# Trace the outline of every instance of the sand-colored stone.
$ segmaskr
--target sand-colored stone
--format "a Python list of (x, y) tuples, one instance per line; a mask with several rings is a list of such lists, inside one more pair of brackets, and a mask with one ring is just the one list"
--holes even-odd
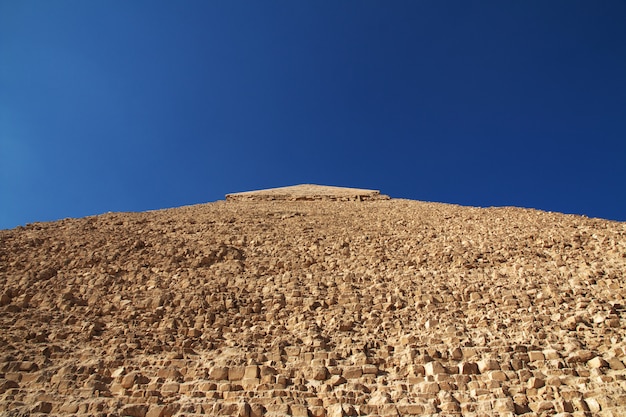
[(335, 200), (346, 201), (355, 200), (359, 201), (372, 200), (386, 200), (390, 197), (380, 194), (379, 190), (373, 190), (330, 186), (326, 186), (311, 184), (303, 184), (299, 185), (259, 190), (227, 194), (226, 201), (278, 201), (282, 200), (289, 201), (323, 200), (330, 201)]
[(231, 197), (227, 201), (144, 213), (113, 213), (80, 219), (69, 219), (0, 231), (0, 416), (41, 414), (60, 415), (127, 415), (157, 417), (205, 415), (274, 416), (419, 415), (508, 416), (513, 415), (618, 416), (626, 409), (626, 223), (517, 208), (477, 208), (385, 198), (376, 193), (304, 186), (265, 193)]

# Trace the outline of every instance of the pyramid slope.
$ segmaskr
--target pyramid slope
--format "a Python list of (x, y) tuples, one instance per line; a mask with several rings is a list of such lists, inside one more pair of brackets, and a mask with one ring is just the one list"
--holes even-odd
[(381, 195), (378, 190), (374, 190), (309, 184), (302, 184), (298, 185), (227, 194), (226, 201), (248, 201), (289, 200), (293, 201), (304, 200), (376, 200), (389, 199), (388, 196)]
[(626, 405), (626, 223), (515, 208), (484, 209), (396, 199), (344, 204), (333, 201), (256, 201), (252, 204), (222, 202), (142, 213), (114, 213), (0, 231), (0, 417), (44, 413), (55, 415), (174, 416), (218, 415), (261, 416), (401, 416), (622, 415)]

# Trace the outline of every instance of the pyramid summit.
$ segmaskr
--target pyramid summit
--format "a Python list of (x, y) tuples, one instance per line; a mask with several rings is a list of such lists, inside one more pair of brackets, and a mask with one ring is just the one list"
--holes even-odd
[(291, 201), (308, 200), (338, 200), (343, 201), (356, 200), (360, 201), (367, 200), (386, 200), (390, 198), (385, 195), (381, 195), (379, 190), (351, 188), (310, 184), (302, 184), (298, 185), (266, 189), (227, 194), (226, 201), (250, 201), (287, 200)]

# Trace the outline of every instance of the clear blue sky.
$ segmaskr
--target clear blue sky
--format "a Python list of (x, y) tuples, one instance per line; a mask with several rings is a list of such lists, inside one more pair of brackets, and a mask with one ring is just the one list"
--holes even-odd
[(214, 201), (231, 192), (306, 183), (379, 189), (393, 197), (481, 206), (512, 205), (626, 221), (626, 1), (580, 1), (439, 1), (290, 1), (203, 0), (199, 1), (0, 0), (0, 228), (11, 228), (21, 224), (116, 211), (140, 211)]

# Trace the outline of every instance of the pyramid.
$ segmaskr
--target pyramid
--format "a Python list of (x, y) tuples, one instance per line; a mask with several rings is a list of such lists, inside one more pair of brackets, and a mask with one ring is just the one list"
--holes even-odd
[[(37, 416), (201, 417), (206, 416), (275, 417), (413, 416), (448, 417), (625, 416), (626, 400), (626, 223), (519, 208), (479, 208), (395, 198), (376, 201), (223, 201), (148, 212), (113, 213), (0, 230), (0, 417)], [(379, 196), (338, 187), (300, 186), (268, 191), (285, 198)]]
[(376, 190), (328, 186), (309, 184), (298, 185), (266, 189), (228, 194), (226, 196), (226, 201), (268, 201), (275, 200), (292, 201), (333, 200), (343, 201), (388, 200), (388, 196), (380, 194), (380, 191)]

